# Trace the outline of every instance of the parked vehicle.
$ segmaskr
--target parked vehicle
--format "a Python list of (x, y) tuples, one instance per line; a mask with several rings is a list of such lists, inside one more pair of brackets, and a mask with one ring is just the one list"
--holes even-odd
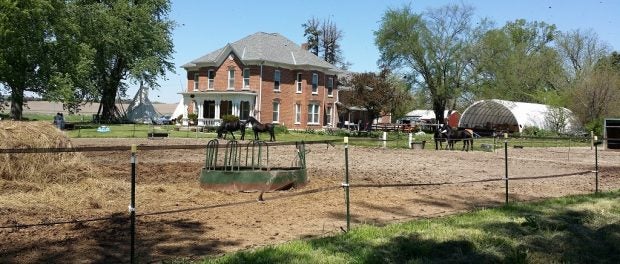
[(174, 120), (171, 115), (163, 115), (155, 120), (155, 123), (159, 125), (169, 125), (174, 123)]

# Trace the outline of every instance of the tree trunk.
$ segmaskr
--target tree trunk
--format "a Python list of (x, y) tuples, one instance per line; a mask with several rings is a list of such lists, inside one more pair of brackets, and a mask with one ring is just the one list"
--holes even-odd
[(16, 120), (21, 120), (23, 117), (24, 92), (24, 89), (19, 87), (11, 86), (11, 106), (10, 115), (11, 119)]
[(119, 122), (121, 117), (118, 109), (115, 104), (118, 91), (121, 81), (125, 67), (124, 59), (118, 57), (115, 64), (107, 81), (104, 81), (102, 89), (102, 95), (100, 111), (98, 114), (101, 121), (105, 123)]
[(106, 123), (111, 123), (117, 121), (118, 117), (116, 114), (118, 111), (115, 104), (118, 87), (113, 87), (109, 83), (104, 89), (100, 103), (102, 107), (101, 106), (101, 111), (99, 115), (101, 122)]
[(440, 124), (444, 124), (444, 115), (445, 105), (443, 100), (438, 99), (434, 99), (433, 102), (433, 110), (435, 114), (436, 118), (436, 119)]

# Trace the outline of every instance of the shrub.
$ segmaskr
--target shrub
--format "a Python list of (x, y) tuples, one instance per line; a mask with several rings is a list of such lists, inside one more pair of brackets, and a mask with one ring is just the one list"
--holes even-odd
[(222, 116), (222, 118), (223, 122), (227, 123), (239, 121), (240, 120), (239, 117), (238, 117), (234, 115), (226, 115)]
[(192, 122), (194, 123), (192, 124), (197, 124), (198, 115), (194, 113), (190, 113), (192, 114), (188, 114), (188, 119)]
[(275, 125), (274, 132), (277, 134), (289, 134), (289, 131), (286, 126), (282, 125)]

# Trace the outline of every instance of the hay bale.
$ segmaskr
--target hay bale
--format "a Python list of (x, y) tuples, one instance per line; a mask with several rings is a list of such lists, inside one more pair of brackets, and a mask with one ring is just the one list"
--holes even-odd
[[(63, 183), (76, 182), (92, 174), (94, 168), (85, 158), (81, 153), (49, 153), (23, 154), (18, 153), (14, 154), (0, 154), (0, 178), (4, 180), (15, 181), (25, 181), (33, 183)], [(5, 149), (9, 149), (16, 148), (20, 149), (27, 148), (62, 148), (71, 147), (71, 143), (67, 136), (48, 122), (0, 121), (0, 148)]]

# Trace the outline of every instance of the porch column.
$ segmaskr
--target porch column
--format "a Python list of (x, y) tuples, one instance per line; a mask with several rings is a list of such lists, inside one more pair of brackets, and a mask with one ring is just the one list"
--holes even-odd
[[(221, 99), (219, 99), (215, 101), (215, 111), (214, 116), (216, 120), (221, 120), (220, 111), (220, 109)], [(219, 121), (214, 122), (217, 123), (214, 125), (219, 125)]]
[(239, 112), (240, 104), (240, 100), (238, 99), (234, 99), (233, 102), (232, 107), (233, 107), (232, 111), (232, 115), (234, 115), (238, 117), (240, 116), (240, 110)]
[(183, 126), (187, 126), (189, 125), (188, 112), (188, 104), (189, 106), (188, 97), (183, 96), (183, 111), (182, 124)]
[(205, 126), (204, 111), (204, 100), (197, 100), (198, 114), (198, 126)]

